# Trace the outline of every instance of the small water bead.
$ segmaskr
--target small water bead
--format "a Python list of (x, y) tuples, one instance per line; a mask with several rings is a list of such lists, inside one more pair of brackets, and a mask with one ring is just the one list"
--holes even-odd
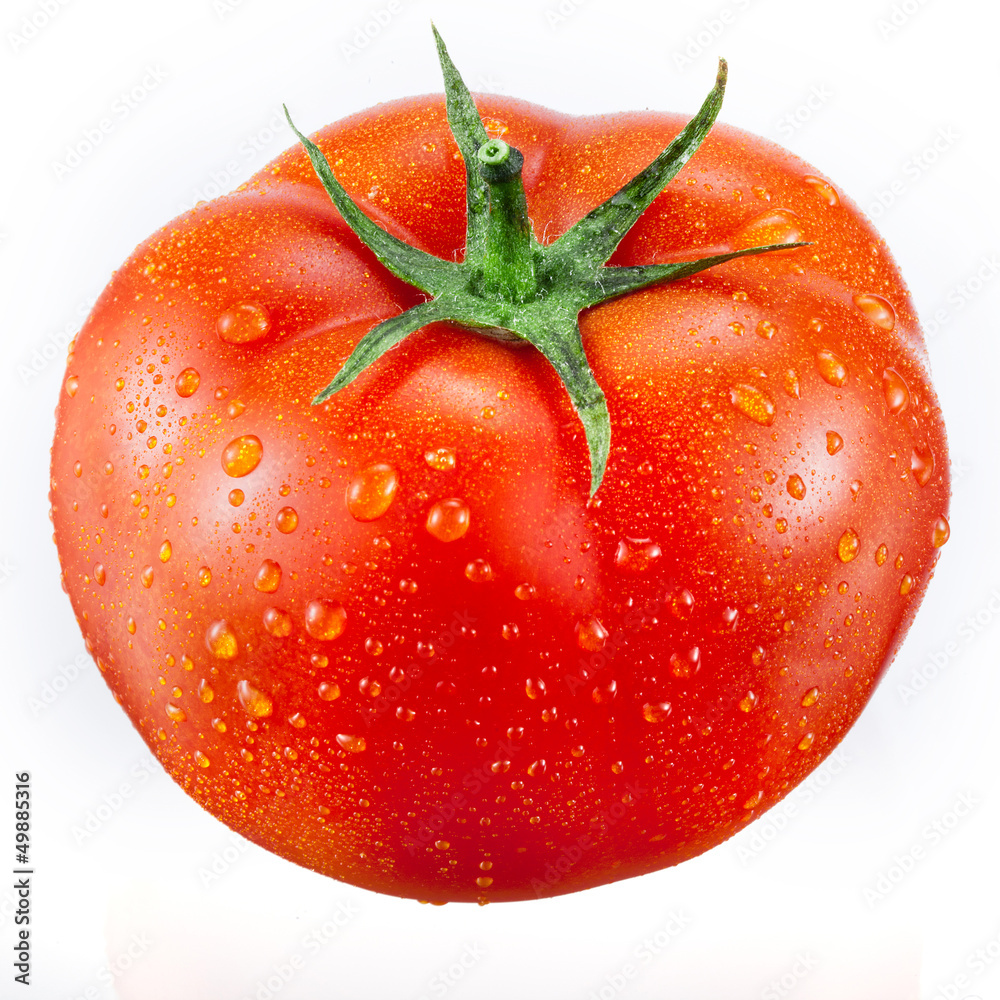
[(820, 693), (818, 687), (811, 687), (804, 695), (801, 700), (801, 705), (804, 707), (811, 707), (818, 702)]
[(907, 573), (902, 577), (899, 588), (900, 595), (904, 596), (910, 592), (915, 582), (911, 574)]
[(786, 487), (788, 494), (797, 500), (802, 500), (806, 495), (806, 487), (800, 476), (793, 474), (787, 479)]
[(936, 521), (933, 527), (932, 534), (932, 543), (935, 548), (940, 548), (947, 542), (950, 536), (950, 527), (949, 523), (945, 517), (941, 516)]
[(812, 732), (807, 732), (797, 745), (798, 749), (802, 751), (807, 751), (811, 749), (815, 739), (815, 734)]
[(232, 344), (243, 344), (256, 342), (267, 336), (271, 328), (271, 323), (267, 311), (257, 303), (241, 303), (224, 312), (217, 320), (216, 329), (220, 340)]
[(137, 629), (137, 625), (133, 617), (129, 616), (126, 621), (126, 627), (128, 632), (133, 635), (135, 634)]
[(796, 399), (800, 398), (800, 385), (797, 371), (793, 369), (789, 369), (785, 372), (783, 384), (786, 394), (792, 398)]
[(419, 588), (417, 581), (411, 578), (404, 578), (400, 580), (398, 585), (400, 592), (407, 594), (416, 594)]
[(807, 175), (802, 178), (803, 182), (806, 184), (824, 200), (829, 207), (837, 207), (840, 203), (838, 194), (831, 184), (819, 177), (811, 175)]
[(544, 776), (547, 770), (547, 763), (545, 759), (538, 759), (527, 766), (527, 774), (531, 777), (540, 777)]
[(135, 490), (130, 493), (129, 498), (133, 506), (139, 507), (142, 499), (142, 494), (137, 490)]
[(730, 388), (729, 393), (731, 402), (735, 408), (756, 423), (765, 426), (770, 426), (774, 421), (776, 414), (776, 408), (774, 403), (767, 394), (753, 386), (744, 384), (739, 384)]
[(875, 562), (880, 567), (885, 564), (888, 558), (888, 548), (884, 542), (877, 547), (875, 554)]
[(670, 714), (672, 710), (671, 702), (665, 701), (659, 702), (647, 702), (642, 705), (642, 714), (645, 720), (652, 724), (662, 723)]
[(291, 634), (293, 625), (291, 616), (285, 610), (275, 607), (269, 607), (263, 612), (263, 623), (268, 633), (277, 638), (284, 638)]
[(365, 641), (364, 646), (366, 653), (374, 657), (380, 656), (384, 651), (384, 647), (381, 641), (374, 637), (368, 637)]
[(235, 659), (239, 654), (239, 645), (237, 637), (231, 625), (226, 620), (216, 620), (211, 623), (205, 633), (205, 644), (210, 653), (218, 659), (227, 660)]
[(197, 578), (198, 582), (201, 587), (206, 587), (211, 583), (212, 575), (210, 568), (202, 565), (197, 572)]
[(221, 733), (225, 733), (227, 730), (227, 726), (224, 720), (220, 718), (213, 718), (210, 723), (215, 731)]
[(504, 623), (501, 628), (501, 634), (504, 639), (508, 641), (514, 641), (519, 637), (520, 633), (519, 626), (515, 623)]
[(670, 598), (669, 605), (672, 614), (677, 618), (683, 620), (690, 617), (694, 607), (695, 599), (689, 590), (683, 589), (672, 594)]
[(533, 700), (537, 700), (543, 697), (546, 693), (546, 686), (545, 681), (539, 678), (528, 678), (525, 685), (525, 690), (528, 697)]
[(308, 634), (319, 641), (332, 641), (338, 638), (346, 629), (347, 613), (341, 604), (331, 601), (318, 599), (309, 602), (305, 611), (305, 624)]
[(298, 525), (298, 514), (296, 510), (290, 506), (280, 508), (275, 516), (275, 525), (279, 532), (286, 534), (294, 532)]
[(756, 327), (756, 333), (761, 337), (768, 340), (772, 339), (776, 332), (776, 327), (770, 322), (766, 320), (761, 320)]
[(614, 559), (614, 565), (621, 571), (631, 573), (645, 573), (662, 555), (662, 551), (660, 546), (649, 538), (632, 538), (626, 537), (619, 540)]
[(263, 593), (274, 593), (279, 587), (282, 577), (281, 566), (276, 562), (266, 558), (261, 564), (256, 573), (252, 584), (256, 590)]
[(236, 478), (244, 477), (256, 469), (263, 457), (263, 448), (262, 443), (256, 435), (243, 435), (232, 440), (225, 448), (222, 453), (222, 466), (227, 475)]
[(693, 676), (700, 670), (701, 664), (700, 647), (693, 647), (684, 654), (672, 653), (669, 659), (670, 670), (673, 676), (682, 679), (687, 679)]
[(430, 467), (438, 471), (450, 471), (454, 469), (456, 465), (456, 457), (455, 452), (448, 448), (444, 447), (440, 447), (435, 449), (426, 451), (424, 457), (426, 464)]
[(354, 519), (363, 522), (369, 522), (379, 519), (386, 513), (393, 502), (399, 483), (397, 470), (390, 464), (381, 462), (370, 465), (357, 474), (347, 487), (346, 498), (348, 509)]
[(75, 396), (79, 387), (79, 378), (75, 375), (71, 375), (66, 378), (65, 388), (67, 395), (71, 397)]
[(193, 759), (197, 765), (203, 768), (209, 767), (211, 762), (207, 755), (202, 750), (196, 750), (193, 755)]
[(244, 491), (239, 489), (235, 489), (229, 492), (228, 499), (230, 504), (235, 507), (241, 506), (245, 499)]
[(831, 456), (836, 454), (844, 447), (844, 441), (840, 434), (834, 431), (826, 431), (826, 450)]
[(883, 370), (883, 389), (888, 410), (893, 414), (898, 414), (906, 410), (910, 400), (910, 394), (906, 382), (898, 372), (891, 368)]
[(168, 717), (173, 721), (179, 723), (185, 721), (187, 717), (185, 712), (181, 707), (169, 702), (165, 705), (165, 711)]
[(833, 352), (827, 349), (821, 349), (816, 354), (816, 361), (817, 367), (822, 377), (827, 383), (836, 387), (842, 387), (848, 381), (848, 372), (845, 362)]
[(728, 327), (732, 333), (738, 336), (744, 335), (745, 331), (744, 325), (737, 321), (729, 323)]
[(853, 560), (858, 554), (860, 550), (860, 540), (858, 535), (853, 528), (847, 528), (843, 533), (838, 541), (838, 556), (841, 562), (847, 563)]
[(476, 879), (476, 883), (478, 887), (483, 888), (487, 888), (492, 885), (493, 881), (494, 881), (492, 877), (486, 876), (481, 876)]
[(526, 583), (522, 583), (517, 586), (514, 591), (515, 597), (522, 601), (532, 600), (536, 595), (536, 590), (534, 586)]
[(758, 790), (742, 804), (745, 810), (751, 810), (757, 807), (762, 802), (764, 795), (763, 790)]
[(319, 698), (325, 701), (332, 701), (338, 699), (341, 692), (338, 684), (334, 682), (323, 682), (319, 684), (317, 691)]
[(183, 398), (190, 397), (196, 392), (200, 384), (200, 374), (194, 367), (184, 368), (176, 377), (175, 382), (175, 390), (177, 394)]
[(744, 223), (734, 234), (730, 241), (734, 249), (745, 249), (756, 246), (798, 242), (803, 241), (803, 227), (802, 220), (791, 209), (777, 208), (768, 211)]
[(471, 560), (465, 567), (464, 574), (468, 580), (474, 583), (482, 583), (487, 582), (493, 579), (493, 572), (489, 563), (483, 558)]
[(934, 471), (934, 458), (933, 453), (929, 446), (917, 444), (913, 449), (911, 453), (910, 468), (918, 484), (923, 488), (930, 480)]
[(186, 654), (181, 655), (181, 665), (184, 670), (189, 672), (194, 670), (194, 661)]
[(143, 567), (140, 573), (140, 583), (147, 589), (151, 588), (154, 581), (153, 566), (146, 565), (148, 566)]
[(105, 568), (102, 563), (96, 563), (93, 568), (94, 581), (99, 585), (102, 586), (106, 583), (106, 573)]
[(214, 698), (214, 690), (210, 683), (206, 680), (202, 678), (197, 687), (197, 694), (201, 701), (206, 704), (212, 702)]
[(345, 750), (352, 753), (359, 753), (364, 751), (367, 745), (364, 737), (348, 734), (337, 734), (336, 739), (337, 743)]
[(246, 680), (240, 680), (237, 685), (237, 694), (239, 702), (245, 711), (253, 718), (267, 718), (273, 713), (273, 700), (269, 695), (256, 687)]
[(895, 311), (890, 303), (883, 297), (873, 294), (860, 294), (853, 296), (854, 304), (872, 323), (888, 331), (893, 330), (896, 319)]
[(451, 542), (462, 538), (468, 531), (470, 524), (470, 510), (463, 500), (456, 498), (449, 498), (437, 502), (431, 507), (426, 520), (426, 529), (433, 536), (443, 542)]
[(738, 706), (741, 711), (749, 714), (757, 704), (758, 700), (757, 695), (752, 691), (747, 691), (743, 698), (740, 701)]
[(169, 540), (165, 540), (161, 545), (158, 553), (160, 561), (164, 563), (170, 560), (172, 553), (172, 546)]
[(610, 633), (596, 616), (587, 616), (576, 623), (575, 631), (577, 646), (581, 649), (592, 652), (599, 652), (603, 650)]

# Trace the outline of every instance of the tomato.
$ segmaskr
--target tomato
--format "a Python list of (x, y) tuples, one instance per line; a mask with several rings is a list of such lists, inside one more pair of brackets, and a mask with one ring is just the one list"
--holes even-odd
[[(234, 193), (191, 210), (145, 241), (115, 274), (71, 347), (52, 454), (52, 509), (65, 586), (96, 666), (150, 749), (191, 798), (246, 838), (299, 864), (362, 887), (423, 900), (509, 901), (569, 892), (673, 865), (723, 842), (780, 800), (833, 750), (860, 713), (901, 642), (949, 533), (947, 442), (912, 301), (882, 238), (828, 178), (768, 141), (720, 124), (618, 244), (605, 271), (778, 244), (789, 248), (736, 258), (687, 277), (620, 295), (579, 313), (585, 357), (606, 398), (610, 440), (603, 479), (591, 497), (593, 449), (562, 381), (540, 350), (490, 329), (484, 337), (453, 322), (426, 323), (318, 406), (310, 403), (374, 325), (428, 300), (388, 269), (341, 218), (301, 148), (290, 149)], [(461, 261), (466, 247), (467, 173), (440, 96), (400, 99), (326, 127), (315, 138), (343, 185), (384, 231), (445, 262)], [(477, 98), (485, 129), (523, 152), (524, 201), (539, 245), (546, 248), (653, 160), (687, 124), (684, 116), (648, 112), (574, 118), (504, 96)]]

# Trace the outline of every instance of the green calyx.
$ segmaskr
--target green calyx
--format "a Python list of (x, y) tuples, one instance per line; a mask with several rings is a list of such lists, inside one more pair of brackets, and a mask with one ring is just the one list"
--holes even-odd
[(551, 244), (540, 245), (531, 228), (521, 176), (523, 154), (505, 142), (488, 136), (468, 90), (434, 28), (445, 85), (448, 122), (466, 164), (467, 230), (465, 257), (461, 263), (441, 259), (404, 243), (375, 224), (346, 193), (320, 149), (296, 128), (285, 107), (286, 117), (310, 157), (314, 170), (346, 223), (389, 271), (431, 296), (425, 301), (376, 325), (362, 338), (333, 380), (312, 402), (323, 403), (410, 334), (432, 322), (447, 322), (500, 339), (529, 342), (547, 358), (563, 382), (583, 425), (591, 458), (591, 496), (597, 491), (605, 472), (612, 433), (605, 395), (592, 374), (581, 339), (577, 314), (590, 306), (654, 284), (683, 278), (734, 258), (804, 245), (793, 243), (762, 246), (676, 263), (609, 268), (604, 265), (633, 224), (698, 148), (719, 114), (728, 70), (721, 59), (716, 84), (695, 116), (650, 165)]

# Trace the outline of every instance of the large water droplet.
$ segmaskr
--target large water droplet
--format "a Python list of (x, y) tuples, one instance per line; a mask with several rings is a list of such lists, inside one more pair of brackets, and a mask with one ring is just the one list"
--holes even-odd
[(663, 723), (672, 711), (671, 703), (667, 701), (649, 702), (643, 704), (642, 709), (643, 716), (647, 722), (654, 724)]
[(175, 390), (179, 396), (186, 398), (192, 396), (198, 388), (200, 383), (200, 373), (195, 369), (190, 367), (184, 369), (176, 376), (175, 383)]
[(826, 203), (829, 207), (837, 207), (840, 203), (839, 198), (836, 191), (830, 183), (817, 176), (807, 175), (802, 178), (804, 182), (818, 194)]
[(284, 534), (288, 534), (294, 532), (298, 524), (298, 515), (296, 510), (290, 506), (280, 508), (275, 516), (275, 525), (278, 531)]
[(921, 487), (925, 487), (933, 475), (934, 467), (934, 457), (931, 448), (925, 444), (914, 445), (911, 455), (910, 468), (916, 480)]
[(847, 563), (853, 560), (858, 554), (860, 550), (860, 540), (858, 535), (853, 528), (847, 528), (843, 533), (838, 541), (838, 556), (841, 562)]
[(806, 494), (806, 487), (803, 481), (799, 475), (793, 474), (788, 478), (786, 486), (787, 491), (794, 499), (799, 500), (803, 499)]
[(219, 338), (226, 343), (237, 344), (251, 343), (262, 339), (269, 333), (271, 326), (269, 317), (265, 309), (256, 303), (241, 303), (224, 312), (217, 320), (216, 328)]
[(740, 384), (730, 388), (730, 399), (735, 408), (755, 422), (768, 427), (773, 423), (776, 413), (775, 405), (767, 394), (753, 386), (744, 384)]
[(270, 716), (273, 711), (273, 700), (269, 695), (254, 686), (248, 680), (240, 680), (237, 686), (237, 694), (241, 705), (248, 714), (256, 718), (262, 718)]
[(899, 414), (907, 408), (910, 398), (908, 387), (902, 376), (892, 368), (888, 368), (883, 371), (883, 388), (887, 407), (890, 413)]
[(334, 682), (323, 682), (319, 684), (317, 693), (322, 700), (329, 701), (336, 700), (340, 695), (340, 688), (338, 684)]
[(175, 722), (179, 723), (185, 721), (187, 717), (185, 711), (179, 706), (168, 702), (165, 707), (165, 711), (168, 717)]
[(451, 542), (459, 539), (467, 533), (470, 523), (470, 510), (463, 500), (455, 498), (450, 498), (436, 502), (428, 513), (426, 524), (427, 531), (435, 537), (444, 542)]
[(730, 242), (734, 249), (744, 249), (757, 246), (798, 242), (803, 241), (803, 224), (801, 218), (792, 211), (784, 208), (774, 208), (744, 223), (734, 234)]
[(363, 752), (366, 748), (366, 741), (364, 737), (348, 734), (337, 734), (336, 739), (337, 743), (345, 750), (352, 753), (358, 753)]
[(464, 571), (466, 578), (472, 582), (477, 583), (487, 582), (493, 579), (493, 572), (489, 563), (483, 559), (474, 559), (467, 564)]
[(826, 446), (828, 454), (833, 455), (839, 452), (844, 447), (844, 441), (840, 434), (834, 431), (826, 431)]
[(230, 476), (236, 478), (245, 476), (257, 468), (263, 456), (263, 446), (259, 438), (254, 435), (243, 435), (231, 441), (222, 452), (222, 465), (225, 472)]
[(842, 359), (832, 351), (826, 349), (822, 349), (817, 352), (816, 357), (817, 368), (825, 381), (834, 386), (840, 387), (847, 383), (848, 373), (846, 365)]
[(647, 571), (653, 563), (661, 557), (662, 551), (659, 545), (648, 538), (638, 539), (625, 537), (619, 541), (614, 559), (616, 568), (624, 572), (633, 573), (642, 573)]
[(285, 610), (275, 607), (271, 607), (266, 609), (263, 615), (263, 623), (267, 631), (276, 638), (284, 638), (291, 634), (292, 628), (292, 618)]
[(671, 673), (678, 678), (687, 679), (693, 676), (699, 671), (701, 664), (700, 648), (696, 646), (691, 648), (684, 654), (672, 653), (669, 659)]
[(357, 521), (368, 522), (376, 520), (384, 515), (392, 504), (398, 485), (398, 474), (394, 467), (386, 463), (375, 463), (365, 468), (355, 476), (347, 487), (346, 500), (349, 511)]
[(323, 641), (332, 641), (339, 637), (345, 630), (347, 618), (346, 612), (342, 605), (336, 602), (325, 600), (312, 600), (307, 606), (305, 612), (305, 623), (308, 634), (314, 638)]
[(279, 563), (266, 558), (261, 564), (257, 571), (253, 581), (254, 588), (263, 593), (272, 593), (277, 590), (282, 578), (282, 573)]
[(593, 652), (598, 652), (603, 649), (609, 636), (608, 631), (596, 616), (588, 616), (578, 621), (575, 627), (576, 641), (579, 648)]
[(205, 635), (205, 644), (209, 651), (218, 659), (229, 660), (235, 659), (239, 653), (239, 645), (237, 637), (231, 625), (226, 620), (216, 620), (209, 625)]
[(932, 543), (935, 548), (940, 548), (947, 542), (950, 536), (950, 527), (949, 523), (945, 517), (941, 516), (936, 521), (933, 527), (932, 534)]
[(854, 304), (872, 323), (890, 332), (894, 327), (896, 318), (892, 305), (883, 297), (873, 294), (860, 294), (853, 297)]

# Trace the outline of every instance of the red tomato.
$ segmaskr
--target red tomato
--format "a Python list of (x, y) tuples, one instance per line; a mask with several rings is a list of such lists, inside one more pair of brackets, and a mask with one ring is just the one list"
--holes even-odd
[[(309, 868), (363, 887), (423, 900), (514, 900), (569, 892), (673, 865), (722, 842), (777, 802), (831, 752), (862, 710), (908, 627), (947, 535), (948, 465), (944, 431), (912, 302), (883, 241), (848, 199), (812, 168), (766, 140), (719, 125), (618, 247), (610, 265), (644, 264), (797, 239), (812, 245), (734, 261), (588, 309), (579, 318), (588, 359), (608, 398), (612, 435), (607, 474), (592, 500), (587, 442), (564, 388), (542, 354), (440, 323), (421, 329), (321, 406), (309, 405), (368, 329), (425, 298), (382, 266), (342, 222), (300, 148), (285, 153), (236, 192), (184, 214), (141, 245), (113, 278), (72, 346), (52, 457), (52, 505), (64, 581), (87, 644), (114, 695), (168, 772), (198, 803), (253, 842)], [(439, 96), (391, 102), (323, 129), (316, 138), (343, 184), (384, 229), (428, 253), (458, 261), (465, 245), (465, 172)], [(656, 157), (687, 119), (655, 112), (572, 118), (510, 98), (480, 97), (485, 126), (522, 149), (528, 214), (547, 245)]]

